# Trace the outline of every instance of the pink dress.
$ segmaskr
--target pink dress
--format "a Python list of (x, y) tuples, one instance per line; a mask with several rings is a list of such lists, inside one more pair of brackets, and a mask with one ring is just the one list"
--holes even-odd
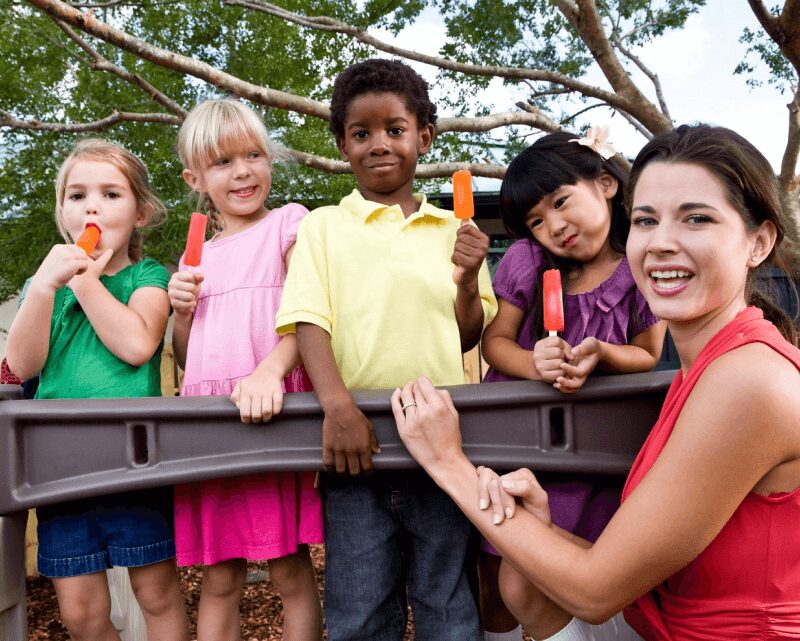
[[(275, 332), (275, 319), (286, 274), (283, 257), (295, 241), (298, 224), (308, 211), (300, 205), (290, 204), (271, 212), (255, 225), (237, 234), (204, 243), (201, 270), (204, 277), (189, 339), (182, 396), (230, 395), (238, 381), (250, 374), (277, 344), (280, 338)], [(178, 565), (213, 564), (232, 558), (263, 560), (280, 557), (295, 552), (299, 544), (320, 543), (323, 539), (320, 497), (313, 485), (314, 473), (266, 473), (180, 485), (175, 488), (175, 536)], [(299, 367), (286, 380), (286, 392), (311, 390), (310, 382)], [(270, 429), (268, 424), (253, 429)]]

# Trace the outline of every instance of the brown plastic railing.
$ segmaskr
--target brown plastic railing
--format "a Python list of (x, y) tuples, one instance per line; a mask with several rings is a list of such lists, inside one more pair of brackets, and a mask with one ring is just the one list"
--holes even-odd
[[(109, 399), (40, 401), (6, 400), (0, 404), (0, 515), (0, 546), (0, 640), (25, 641), (24, 516), (28, 508), (114, 492), (262, 471), (321, 469), (321, 409), (313, 393), (287, 394), (282, 414), (267, 425), (243, 425), (229, 399), (219, 397)], [(577, 395), (566, 396), (537, 381), (456, 386), (449, 389), (460, 415), (464, 450), (473, 462), (505, 470), (525, 466), (540, 472), (624, 476), (655, 420), (674, 372), (664, 371), (645, 374), (599, 377), (589, 381)], [(373, 423), (383, 452), (374, 458), (376, 469), (405, 469), (417, 466), (398, 438), (387, 391), (356, 392), (356, 402)], [(0, 399), (13, 398), (19, 388), (0, 387)]]

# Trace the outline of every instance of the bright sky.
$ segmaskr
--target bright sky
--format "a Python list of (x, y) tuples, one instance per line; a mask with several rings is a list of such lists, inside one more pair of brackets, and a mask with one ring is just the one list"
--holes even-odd
[[(754, 143), (778, 171), (787, 135), (789, 94), (783, 95), (775, 88), (764, 84), (761, 88), (750, 89), (741, 75), (733, 75), (734, 68), (744, 57), (746, 47), (738, 42), (744, 27), (761, 28), (744, 0), (708, 0), (707, 6), (688, 20), (683, 31), (670, 33), (635, 53), (660, 77), (668, 106), (676, 124), (703, 121), (732, 128)], [(646, 140), (619, 116), (611, 116), (609, 110), (595, 109), (578, 119), (579, 124), (611, 124), (614, 145), (627, 156), (634, 156)], [(395, 41), (401, 46), (434, 54), (444, 39), (444, 28), (432, 12), (425, 14), (413, 27), (402, 32)], [(475, 102), (487, 103), (494, 99), (494, 111), (516, 110), (514, 103), (525, 95), (505, 88), (499, 82), (491, 88), (491, 96), (479, 96)], [(412, 63), (418, 71), (431, 82), (435, 77), (435, 68), (425, 65)], [(584, 80), (609, 88), (597, 67)], [(636, 76), (639, 86), (653, 99), (652, 83), (640, 74)], [(391, 40), (390, 34), (375, 33), (384, 39)], [(767, 78), (766, 66), (756, 68)], [(488, 184), (483, 184), (483, 189), (492, 189)]]

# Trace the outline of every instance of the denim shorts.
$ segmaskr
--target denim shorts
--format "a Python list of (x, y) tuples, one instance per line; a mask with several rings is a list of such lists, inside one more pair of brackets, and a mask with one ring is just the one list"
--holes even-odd
[(117, 494), (96, 499), (76, 501), (38, 509), (38, 569), (40, 574), (49, 578), (71, 577), (104, 571), (112, 566), (137, 567), (149, 565), (173, 558), (175, 554), (171, 488)]

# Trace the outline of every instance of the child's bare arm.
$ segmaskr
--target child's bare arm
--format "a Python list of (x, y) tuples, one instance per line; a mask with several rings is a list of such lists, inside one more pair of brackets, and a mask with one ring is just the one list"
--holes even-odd
[(457, 288), (455, 307), (455, 314), (460, 333), (462, 352), (470, 351), (480, 339), (484, 321), (484, 310), (479, 288), (479, 272), (488, 252), (489, 240), (487, 236), (472, 224), (464, 222), (457, 232), (452, 261), (456, 267), (453, 273), (453, 278)]
[[(656, 366), (661, 354), (666, 327), (665, 321), (659, 321), (633, 338), (628, 345), (617, 345), (598, 341), (599, 360), (597, 366), (610, 373), (632, 373), (650, 371)], [(578, 357), (582, 356), (580, 345), (573, 347), (573, 353)]]
[(32, 283), (29, 287), (25, 298), (17, 313), (9, 330), (6, 351), (6, 357), (9, 368), (15, 375), (24, 380), (35, 376), (45, 364), (49, 351), (50, 329), (54, 300), (54, 291), (36, 287)]
[(525, 349), (518, 344), (516, 339), (524, 319), (524, 311), (504, 299), (498, 298), (498, 313), (485, 330), (482, 342), (482, 354), (489, 365), (498, 372), (521, 379), (538, 380), (542, 378), (534, 363), (533, 351)]
[(174, 311), (173, 320), (173, 331), (172, 342), (174, 355), (178, 366), (185, 370), (187, 348), (194, 314), (203, 277), (202, 272), (178, 271), (171, 276), (168, 287), (168, 294), (171, 305)]
[(73, 245), (60, 244), (53, 247), (30, 281), (23, 303), (17, 313), (9, 331), (6, 356), (9, 367), (14, 374), (24, 380), (32, 377), (40, 372), (46, 361), (49, 351), (50, 329), (56, 289), (64, 286), (78, 272), (86, 269), (90, 261), (83, 250)]
[(633, 338), (630, 344), (624, 345), (609, 344), (592, 337), (587, 338), (567, 352), (567, 358), (570, 362), (562, 364), (563, 375), (556, 380), (555, 387), (565, 392), (574, 392), (581, 388), (589, 374), (597, 367), (612, 373), (632, 373), (649, 371), (653, 369), (660, 358), (666, 326), (664, 321), (660, 321)]
[(352, 396), (343, 381), (336, 364), (328, 333), (319, 326), (308, 323), (297, 323), (297, 340), (301, 358), (312, 382), (316, 393), (325, 415), (322, 428), (323, 464), (326, 471), (335, 471), (341, 475), (348, 472), (352, 475), (372, 472), (372, 454), (381, 452), (371, 423), (354, 403)]
[(252, 374), (238, 382), (231, 395), (231, 400), (239, 407), (241, 420), (246, 423), (253, 422), (267, 422), (282, 410), (283, 394), (282, 381), (300, 363), (296, 337), (293, 333), (284, 336), (268, 355), (261, 361)]
[(652, 370), (658, 362), (661, 355), (666, 328), (666, 321), (659, 321), (644, 331), (635, 336), (628, 345), (616, 345), (604, 344), (599, 366), (605, 371), (613, 373), (629, 373), (644, 372)]
[(86, 272), (73, 278), (69, 284), (99, 339), (111, 353), (121, 360), (133, 366), (141, 366), (150, 360), (164, 337), (169, 313), (169, 299), (165, 290), (152, 286), (141, 287), (132, 293), (127, 305), (116, 299), (98, 279), (105, 265), (103, 259), (109, 251), (90, 264)]

